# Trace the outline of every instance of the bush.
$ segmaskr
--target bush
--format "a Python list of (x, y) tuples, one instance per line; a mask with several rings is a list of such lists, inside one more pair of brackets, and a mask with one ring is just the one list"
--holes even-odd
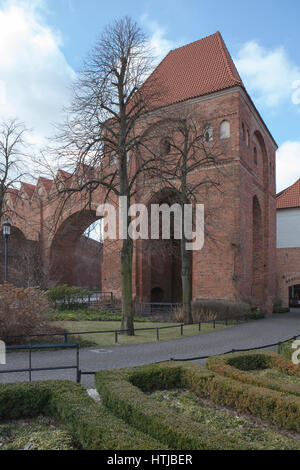
[(278, 314), (288, 313), (290, 312), (290, 308), (288, 307), (274, 307), (273, 309), (273, 313)]
[(271, 389), (284, 393), (289, 393), (300, 396), (300, 390), (299, 385), (286, 383), (286, 380), (276, 377), (276, 379), (258, 376), (250, 373), (247, 371), (259, 370), (273, 368), (287, 375), (299, 377), (300, 382), (300, 367), (293, 364), (275, 353), (269, 352), (258, 352), (254, 353), (236, 353), (231, 355), (212, 357), (207, 360), (206, 365), (210, 370), (226, 377), (229, 377), (240, 382)]
[(200, 321), (223, 320), (242, 319), (249, 318), (250, 314), (250, 306), (246, 303), (243, 302), (237, 303), (228, 302), (220, 300), (197, 300), (192, 302), (192, 310), (193, 322), (196, 323)]
[(47, 292), (47, 296), (53, 303), (55, 307), (61, 310), (70, 309), (81, 308), (88, 305), (87, 300), (92, 293), (91, 291), (77, 287), (71, 287), (66, 285), (62, 285), (51, 288)]
[(132, 428), (113, 415), (102, 406), (96, 403), (87, 395), (86, 391), (81, 385), (68, 381), (57, 380), (40, 382), (9, 384), (0, 384), (0, 419), (13, 419), (25, 417), (34, 417), (41, 414), (53, 416), (64, 424), (73, 437), (84, 450), (100, 449), (131, 450), (146, 449), (167, 449), (164, 445)]
[(50, 329), (46, 322), (51, 309), (46, 295), (38, 287), (24, 288), (18, 288), (7, 283), (0, 285), (0, 338), (4, 339), (9, 336), (26, 335), (34, 333), (41, 333), (46, 326), (47, 331)]
[[(300, 401), (298, 397), (280, 393), (276, 391), (249, 385), (210, 372), (199, 365), (183, 363), (164, 363), (155, 365), (139, 367), (132, 369), (113, 371), (103, 371), (96, 373), (96, 386), (106, 407), (118, 416), (143, 432), (147, 432), (154, 438), (163, 442), (173, 449), (236, 449), (240, 447), (233, 435), (229, 437), (224, 435), (221, 428), (213, 429), (206, 423), (187, 421), (185, 417), (170, 415), (170, 410), (163, 403), (159, 404), (148, 396), (144, 392), (169, 388), (182, 388), (190, 390), (200, 397), (209, 398), (216, 403), (235, 409), (241, 412), (250, 413), (281, 428), (299, 431), (300, 427), (299, 417), (300, 407)], [(246, 445), (249, 450), (256, 447), (249, 441)]]

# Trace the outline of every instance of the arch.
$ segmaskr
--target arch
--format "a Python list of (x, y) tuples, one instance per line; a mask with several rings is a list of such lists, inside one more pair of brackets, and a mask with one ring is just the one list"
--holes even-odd
[(160, 154), (162, 157), (168, 155), (170, 152), (171, 148), (171, 144), (169, 138), (165, 137), (160, 142)]
[(221, 123), (220, 128), (220, 139), (226, 139), (230, 138), (230, 125), (229, 121), (225, 120)]
[(245, 143), (246, 140), (246, 136), (245, 125), (242, 121), (242, 139)]
[(253, 244), (252, 253), (252, 296), (255, 301), (260, 305), (262, 305), (264, 298), (264, 242), (263, 229), (262, 212), (260, 204), (257, 196), (254, 196), (252, 202), (252, 240)]
[(254, 164), (257, 166), (258, 165), (258, 161), (257, 150), (256, 146), (254, 146), (253, 155)]
[[(170, 239), (162, 239), (161, 226), (162, 217), (160, 218), (159, 225), (159, 239), (155, 240), (151, 239), (142, 242), (142, 253), (140, 260), (140, 267), (142, 275), (141, 290), (138, 294), (139, 298), (145, 301), (158, 302), (181, 302), (182, 296), (181, 265), (181, 241), (174, 238), (174, 220), (171, 215), (170, 222)], [(171, 188), (161, 188), (147, 200), (147, 204), (150, 222), (151, 224), (151, 204), (166, 204), (170, 206), (178, 202), (177, 192)]]
[(263, 137), (259, 130), (254, 131), (254, 135), (259, 145), (260, 149), (259, 148), (262, 157), (263, 163), (263, 179), (265, 187), (268, 186), (269, 182), (269, 170), (268, 157), (265, 142)]
[(52, 240), (50, 251), (50, 279), (51, 284), (67, 284), (73, 286), (78, 286), (91, 289), (101, 289), (101, 283), (102, 244), (85, 237), (84, 233), (90, 225), (100, 219), (96, 214), (96, 210), (83, 209), (70, 214), (61, 224), (58, 228)]

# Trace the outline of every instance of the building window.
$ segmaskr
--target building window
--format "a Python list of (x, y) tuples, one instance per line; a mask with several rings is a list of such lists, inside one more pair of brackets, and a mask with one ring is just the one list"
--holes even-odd
[(256, 166), (258, 164), (257, 153), (257, 149), (258, 148), (254, 147), (254, 162)]
[(247, 130), (246, 135), (246, 144), (249, 148), (250, 142), (250, 137), (249, 130)]
[(169, 139), (167, 138), (165, 138), (161, 140), (160, 145), (160, 152), (161, 156), (165, 156), (169, 154), (171, 149), (171, 145)]
[(230, 123), (228, 121), (224, 121), (221, 123), (220, 130), (220, 139), (226, 139), (230, 137)]
[(245, 127), (244, 123), (242, 123), (242, 139), (245, 143), (246, 138)]
[(206, 125), (203, 131), (204, 140), (205, 142), (209, 142), (213, 140), (213, 129), (211, 125)]

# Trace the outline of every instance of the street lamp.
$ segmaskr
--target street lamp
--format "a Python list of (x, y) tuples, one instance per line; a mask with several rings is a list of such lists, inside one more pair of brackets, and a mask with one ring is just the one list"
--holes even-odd
[(7, 281), (8, 279), (8, 239), (10, 235), (11, 231), (11, 225), (9, 221), (4, 221), (3, 224), (3, 233), (5, 241), (5, 273), (4, 280)]

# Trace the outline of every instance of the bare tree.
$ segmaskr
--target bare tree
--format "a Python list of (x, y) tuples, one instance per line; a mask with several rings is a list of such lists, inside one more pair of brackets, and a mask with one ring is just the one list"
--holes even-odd
[(28, 157), (25, 151), (27, 144), (24, 137), (27, 130), (24, 124), (16, 119), (0, 122), (0, 220), (8, 214), (11, 210), (11, 208), (5, 206), (5, 197), (9, 191), (14, 191), (26, 173), (25, 170), (24, 159)]
[[(126, 16), (107, 27), (87, 58), (73, 88), (73, 99), (64, 124), (60, 127), (56, 138), (60, 146), (53, 151), (58, 155), (60, 165), (68, 161), (69, 168), (73, 166), (72, 184), (59, 183), (58, 192), (66, 194), (65, 205), (73, 197), (83, 199), (89, 205), (96, 190), (101, 187), (105, 193), (105, 200), (116, 200), (121, 196), (126, 196), (128, 209), (136, 192), (136, 183), (139, 175), (150, 168), (155, 157), (139, 153), (138, 164), (135, 156), (141, 144), (147, 147), (147, 136), (144, 132), (147, 126), (147, 112), (156, 105), (163, 90), (151, 75), (145, 82), (152, 69), (152, 60), (149, 54), (146, 37), (136, 23)], [(122, 329), (127, 330), (130, 335), (134, 334), (132, 288), (132, 273), (133, 241), (129, 236), (122, 240), (121, 257), (122, 292)], [(127, 230), (132, 218), (128, 216), (125, 223)]]
[[(222, 165), (226, 160), (227, 149), (225, 141), (220, 142), (218, 138), (213, 138), (212, 128), (207, 117), (203, 113), (190, 109), (188, 105), (170, 110), (163, 110), (155, 125), (150, 130), (156, 137), (158, 148), (153, 147), (151, 151), (160, 157), (156, 159), (156, 169), (153, 174), (159, 179), (164, 187), (169, 187), (173, 193), (172, 201), (180, 204), (182, 214), (185, 214), (185, 204), (194, 204), (200, 201), (207, 201), (212, 188), (221, 191), (221, 183), (225, 175), (225, 171)], [(181, 269), (183, 313), (185, 322), (192, 323), (191, 305), (192, 295), (191, 285), (192, 277), (192, 253), (187, 250), (187, 242), (191, 242), (186, 238), (184, 223), (184, 217), (182, 217), (181, 238)], [(212, 236), (206, 226), (201, 228), (207, 236)]]

